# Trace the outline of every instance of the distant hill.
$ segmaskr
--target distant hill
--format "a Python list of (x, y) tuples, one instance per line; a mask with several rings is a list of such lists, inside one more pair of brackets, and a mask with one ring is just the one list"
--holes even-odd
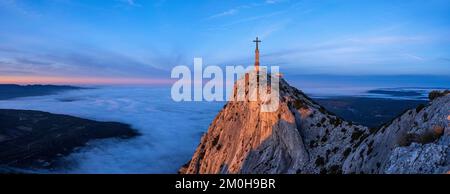
[(13, 98), (25, 97), (34, 96), (49, 95), (64, 91), (71, 90), (80, 89), (84, 89), (80, 87), (79, 87), (63, 85), (62, 86), (52, 85), (27, 85), (5, 84), (0, 84), (0, 100), (12, 99)]

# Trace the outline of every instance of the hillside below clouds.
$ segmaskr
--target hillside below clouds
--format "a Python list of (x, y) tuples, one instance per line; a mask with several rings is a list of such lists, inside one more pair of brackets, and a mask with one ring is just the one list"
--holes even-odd
[(260, 111), (262, 101), (229, 101), (216, 117), (203, 137), (190, 162), (180, 169), (180, 173), (194, 174), (217, 173), (247, 173), (256, 174), (267, 173), (271, 174), (286, 173), (444, 173), (450, 171), (450, 94), (437, 98), (428, 104), (406, 112), (381, 128), (374, 129), (348, 122), (331, 113), (308, 97), (301, 91), (289, 85), (285, 80), (280, 79), (280, 106), (276, 112), (265, 113)]

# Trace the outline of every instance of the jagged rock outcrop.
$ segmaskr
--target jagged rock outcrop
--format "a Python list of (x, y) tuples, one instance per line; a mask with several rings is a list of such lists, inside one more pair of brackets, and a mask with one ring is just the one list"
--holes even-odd
[(420, 106), (415, 109), (408, 110), (403, 114), (396, 118), (390, 123), (386, 124), (365, 139), (360, 146), (351, 153), (343, 166), (344, 172), (349, 173), (444, 173), (450, 170), (450, 151), (449, 147), (450, 143), (450, 95), (447, 94), (432, 101), (429, 105)]
[(434, 143), (426, 144), (422, 144), (414, 143), (409, 146), (405, 147), (398, 147), (393, 150), (391, 154), (385, 169), (384, 168), (384, 172), (389, 174), (408, 173), (420, 174), (425, 173), (441, 173), (446, 172), (450, 168), (448, 163), (450, 154), (449, 153), (450, 150), (448, 146), (449, 144), (448, 138), (444, 138), (448, 140), (446, 140), (441, 143), (436, 144)]
[[(448, 139), (442, 140), (442, 136), (448, 136), (449, 130), (449, 119), (448, 121), (450, 99), (449, 95), (437, 99), (429, 106), (411, 110), (379, 129), (371, 129), (345, 121), (329, 112), (309, 98), (302, 92), (291, 86), (281, 78), (279, 88), (279, 97), (280, 103), (277, 111), (265, 113), (260, 111), (263, 101), (232, 101), (228, 102), (214, 120), (207, 132), (203, 137), (190, 162), (180, 169), (180, 173), (250, 173), (254, 174), (265, 173), (404, 173), (412, 172), (441, 173), (449, 170), (448, 165)], [(252, 91), (246, 87), (245, 93), (249, 95)]]

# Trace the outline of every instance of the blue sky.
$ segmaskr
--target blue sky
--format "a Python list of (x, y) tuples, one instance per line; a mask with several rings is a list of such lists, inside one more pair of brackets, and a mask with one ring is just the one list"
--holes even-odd
[(262, 40), (261, 51), (261, 65), (279, 65), (283, 73), (292, 77), (305, 74), (312, 75), (364, 76), (381, 75), (415, 75), (450, 76), (450, 1), (438, 0), (391, 0), (387, 1), (325, 0), (309, 0), (302, 1), (284, 0), (139, 0), (1, 0), (0, 5), (0, 77), (30, 77), (36, 79), (43, 77), (126, 79), (168, 79), (173, 65), (191, 65), (194, 57), (202, 57), (207, 65), (252, 65), (254, 45), (251, 41), (258, 35)]

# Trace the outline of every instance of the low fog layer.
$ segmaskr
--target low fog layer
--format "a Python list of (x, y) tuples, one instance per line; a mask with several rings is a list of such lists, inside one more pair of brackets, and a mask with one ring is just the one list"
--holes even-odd
[(173, 102), (170, 96), (170, 89), (156, 88), (101, 88), (72, 91), (56, 95), (24, 98), (4, 101), (0, 101), (0, 108), (12, 108), (17, 109), (40, 110), (55, 113), (66, 114), (103, 121), (116, 121), (129, 124), (143, 135), (130, 140), (100, 140), (91, 142), (88, 146), (80, 149), (64, 159), (68, 162), (66, 168), (56, 171), (60, 172), (81, 173), (175, 173), (181, 165), (187, 162), (193, 153), (202, 135), (207, 129), (214, 116), (222, 108), (223, 103), (189, 102), (179, 103)]

